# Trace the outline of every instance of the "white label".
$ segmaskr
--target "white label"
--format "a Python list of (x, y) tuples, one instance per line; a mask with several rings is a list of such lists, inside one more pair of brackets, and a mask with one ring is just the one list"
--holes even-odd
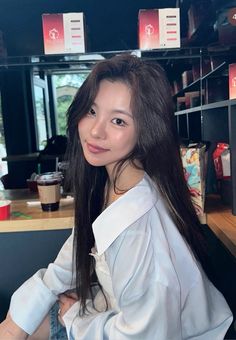
[(41, 203), (45, 204), (49, 204), (59, 202), (60, 198), (60, 184), (55, 184), (53, 185), (38, 185), (39, 198)]

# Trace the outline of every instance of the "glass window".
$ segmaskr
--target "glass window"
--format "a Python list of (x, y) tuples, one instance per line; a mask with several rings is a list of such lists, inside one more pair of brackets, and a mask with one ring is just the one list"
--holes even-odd
[(84, 71), (79, 73), (55, 74), (52, 77), (53, 85), (55, 89), (56, 98), (55, 99), (55, 109), (57, 124), (57, 133), (62, 135), (66, 135), (66, 114), (67, 110), (71, 103), (78, 89), (82, 84), (87, 77), (90, 71)]
[(44, 88), (34, 85), (35, 108), (36, 115), (37, 131), (38, 149), (41, 150), (45, 147), (45, 143), (47, 139), (47, 130), (46, 115), (45, 111), (44, 94)]
[(3, 124), (2, 111), (1, 94), (0, 97), (0, 177), (8, 173), (8, 168), (7, 163), (6, 161), (2, 161), (2, 158), (6, 156), (6, 149), (5, 142), (4, 129)]

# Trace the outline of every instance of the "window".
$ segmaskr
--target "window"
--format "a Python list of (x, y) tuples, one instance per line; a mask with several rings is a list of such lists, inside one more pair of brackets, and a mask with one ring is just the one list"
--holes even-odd
[(67, 110), (71, 103), (78, 89), (82, 84), (87, 77), (90, 71), (81, 71), (78, 73), (63, 73), (53, 74), (52, 78), (52, 82), (55, 90), (55, 112), (57, 123), (57, 134), (66, 135), (66, 114)]
[(37, 149), (40, 150), (44, 149), (47, 139), (50, 138), (51, 133), (50, 128), (49, 112), (48, 103), (48, 99), (47, 84), (45, 80), (41, 79), (36, 76), (34, 76), (34, 103), (36, 134), (36, 139)]
[(3, 124), (2, 111), (1, 94), (0, 97), (0, 177), (8, 173), (8, 168), (7, 163), (6, 161), (2, 161), (2, 158), (6, 156), (6, 149), (5, 142), (4, 129)]

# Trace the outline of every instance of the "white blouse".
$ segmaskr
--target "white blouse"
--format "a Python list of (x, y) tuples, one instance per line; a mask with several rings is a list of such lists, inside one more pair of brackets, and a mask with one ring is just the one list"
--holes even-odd
[[(82, 317), (78, 316), (79, 302), (75, 303), (63, 317), (66, 327), (68, 339), (96, 340), (155, 340), (222, 340), (233, 319), (232, 314), (223, 296), (212, 284), (207, 278), (171, 219), (164, 204), (151, 179), (145, 174), (143, 180), (113, 203), (93, 222), (93, 229), (97, 251), (91, 254), (96, 259), (96, 269), (99, 280), (107, 297), (108, 305), (107, 310), (103, 294), (99, 291), (95, 298), (95, 310), (89, 298), (86, 304), (91, 313)], [(27, 281), (13, 294), (10, 306), (10, 315), (17, 324), (28, 333), (32, 334), (44, 318), (57, 299), (58, 294), (75, 287), (75, 278), (73, 274), (74, 265), (72, 258), (73, 235), (71, 235), (62, 248), (55, 261), (49, 265), (47, 269), (42, 269)]]

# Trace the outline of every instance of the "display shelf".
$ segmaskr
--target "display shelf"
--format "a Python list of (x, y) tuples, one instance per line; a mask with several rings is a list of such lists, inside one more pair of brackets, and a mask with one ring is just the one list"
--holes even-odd
[(189, 113), (202, 111), (211, 110), (219, 108), (229, 107), (231, 105), (236, 105), (236, 100), (234, 99), (232, 100), (226, 100), (213, 103), (207, 104), (206, 104), (199, 106), (183, 110), (177, 111), (175, 113), (176, 116), (184, 114), (188, 114)]
[(100, 60), (112, 57), (112, 56), (122, 54), (132, 54), (143, 59), (154, 60), (168, 60), (181, 59), (198, 58), (202, 55), (201, 48), (197, 47), (188, 47), (184, 48), (166, 49), (144, 50), (137, 49), (133, 50), (105, 51), (99, 52), (92, 52), (69, 54), (42, 55), (28, 56), (20, 56), (12, 57), (0, 58), (0, 69), (15, 67), (32, 67), (36, 66), (44, 68), (51, 67), (58, 65), (67, 67), (69, 65), (77, 65), (86, 63), (93, 64)]
[[(211, 71), (201, 77), (201, 80), (205, 80), (205, 79), (215, 75), (223, 70), (228, 64), (227, 62), (222, 62), (221, 64), (216, 67)], [(199, 80), (200, 82), (200, 79)]]
[(200, 82), (208, 78), (208, 77), (216, 75), (218, 73), (224, 69), (228, 64), (229, 63), (223, 62), (218, 66), (214, 68), (214, 69), (198, 79), (192, 82), (192, 83), (185, 87), (181, 90), (176, 93), (173, 97), (176, 98), (179, 96), (182, 96), (184, 93), (194, 89), (197, 87), (200, 87)]
[(195, 107), (183, 110), (177, 111), (175, 113), (176, 116), (190, 114), (188, 113), (199, 112), (203, 109), (203, 106), (198, 106), (196, 107)]
[[(231, 49), (226, 49), (227, 53), (232, 49), (232, 54), (226, 56), (224, 61), (222, 61), (215, 69), (201, 77), (197, 80), (180, 91), (174, 97), (175, 99), (198, 86), (200, 92), (203, 96), (205, 89), (210, 92), (205, 96), (211, 102), (205, 104), (203, 101), (203, 97), (200, 98), (201, 105), (178, 111), (175, 112), (176, 122), (177, 128), (181, 139), (190, 140), (196, 142), (200, 140), (209, 141), (211, 146), (208, 152), (208, 160), (207, 183), (209, 192), (214, 192), (214, 166), (212, 158), (212, 154), (218, 142), (224, 142), (229, 143), (230, 149), (230, 162), (232, 182), (232, 199), (231, 210), (232, 216), (236, 214), (236, 136), (235, 132), (236, 124), (236, 99), (228, 99), (220, 100), (218, 99), (227, 97), (226, 88), (222, 88), (223, 95), (219, 95), (221, 88), (216, 88), (216, 94), (214, 87), (209, 87), (215, 85), (214, 81), (208, 82), (208, 79), (217, 79), (222, 76), (223, 77), (228, 76), (227, 68), (230, 63), (236, 62), (235, 48), (233, 45)], [(215, 51), (210, 51), (208, 55), (204, 49), (202, 54), (201, 65), (203, 65), (203, 58), (211, 56), (217, 52), (215, 47)], [(222, 50), (220, 50), (220, 60), (222, 60)], [(224, 86), (228, 87), (227, 80), (224, 82)], [(212, 97), (208, 97), (210, 93)]]

